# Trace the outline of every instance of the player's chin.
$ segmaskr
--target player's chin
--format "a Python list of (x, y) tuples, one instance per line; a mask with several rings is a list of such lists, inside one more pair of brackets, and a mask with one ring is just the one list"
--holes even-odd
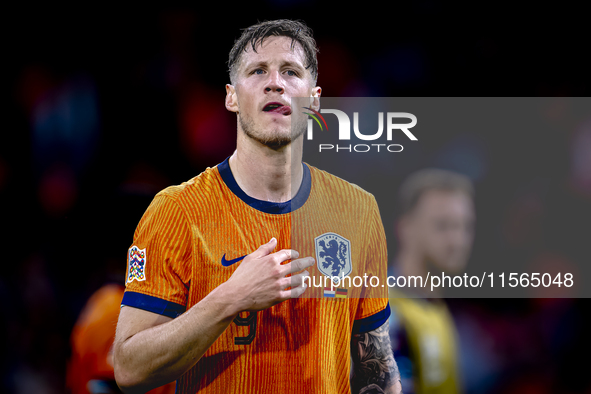
[(467, 258), (464, 256), (454, 256), (453, 258), (449, 258), (443, 265), (444, 271), (448, 272), (451, 274), (459, 274), (463, 273), (466, 267), (467, 263)]
[(263, 144), (267, 147), (274, 150), (280, 150), (290, 146), (291, 142), (291, 138), (281, 139), (276, 138), (274, 139), (270, 139), (264, 142)]
[(260, 141), (262, 143), (266, 146), (272, 149), (277, 150), (284, 148), (290, 145), (293, 141), (292, 137), (291, 132), (286, 132), (283, 130), (277, 130), (272, 133), (265, 138)]

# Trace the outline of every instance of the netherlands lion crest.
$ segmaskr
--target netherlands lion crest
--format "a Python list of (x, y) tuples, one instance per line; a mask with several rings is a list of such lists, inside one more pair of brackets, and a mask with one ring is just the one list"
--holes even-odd
[(352, 272), (351, 249), (351, 242), (347, 239), (335, 233), (325, 233), (320, 236), (315, 238), (315, 246), (317, 266), (321, 273), (330, 277), (345, 277)]

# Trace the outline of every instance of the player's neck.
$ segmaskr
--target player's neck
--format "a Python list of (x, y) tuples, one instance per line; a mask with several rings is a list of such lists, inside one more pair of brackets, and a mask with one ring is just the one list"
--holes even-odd
[(296, 143), (278, 150), (271, 149), (260, 145), (239, 143), (236, 150), (229, 160), (230, 168), (239, 187), (248, 195), (259, 200), (274, 202), (285, 202), (291, 200), (299, 189), (303, 178), (301, 145)]
[[(396, 258), (397, 270), (397, 274), (406, 277), (407, 281), (409, 277), (418, 276), (423, 277), (423, 280), (427, 280), (428, 268), (427, 262), (423, 254), (409, 248), (402, 247)], [(431, 288), (427, 285), (426, 287), (422, 288), (419, 286), (412, 288), (406, 288), (405, 291), (418, 295), (422, 297), (433, 298), (441, 297), (439, 289), (433, 289), (433, 291), (426, 290)], [(432, 275), (433, 271), (429, 274)]]

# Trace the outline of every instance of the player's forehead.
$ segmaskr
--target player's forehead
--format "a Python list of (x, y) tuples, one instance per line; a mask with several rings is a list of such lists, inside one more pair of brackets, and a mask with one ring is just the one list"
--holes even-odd
[(279, 64), (286, 63), (290, 63), (305, 68), (305, 55), (304, 50), (300, 43), (296, 41), (292, 42), (292, 38), (284, 36), (271, 36), (263, 38), (262, 43), (258, 42), (255, 47), (256, 53), (249, 44), (242, 53), (239, 70), (242, 70), (254, 64), (261, 63), (275, 63)]

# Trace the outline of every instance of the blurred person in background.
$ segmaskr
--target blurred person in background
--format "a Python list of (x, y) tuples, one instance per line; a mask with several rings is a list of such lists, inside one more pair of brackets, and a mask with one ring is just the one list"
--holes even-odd
[[(116, 325), (120, 310), (120, 306), (124, 291), (124, 287), (119, 284), (111, 283), (103, 286), (93, 294), (84, 307), (73, 329), (70, 342), (72, 354), (68, 367), (66, 381), (68, 387), (72, 394), (98, 394), (121, 393), (115, 381), (113, 363), (113, 346)], [(148, 392), (152, 394), (173, 394), (176, 390), (173, 382)]]
[[(125, 249), (129, 242), (129, 232), (132, 231), (152, 197), (168, 180), (149, 166), (142, 164), (136, 164), (130, 168), (126, 178), (115, 193), (110, 196), (97, 215), (95, 231), (98, 233), (112, 223), (117, 223), (108, 234), (109, 241), (98, 253), (96, 265), (100, 267), (93, 275), (96, 281), (86, 284), (99, 289), (91, 294), (80, 312), (70, 335), (71, 356), (67, 365), (66, 384), (72, 394), (98, 394), (121, 393), (114, 376), (113, 355), (113, 346), (117, 322), (125, 289), (124, 284), (125, 273), (120, 264), (121, 251)], [(171, 394), (175, 392), (175, 382), (148, 391), (152, 394)]]
[[(453, 172), (437, 169), (425, 169), (412, 174), (401, 184), (399, 195), (401, 213), (396, 227), (399, 244), (399, 251), (394, 262), (389, 268), (389, 274), (398, 277), (420, 276), (425, 278), (429, 271), (433, 276), (443, 272), (448, 275), (460, 274), (464, 271), (472, 248), (475, 213), (473, 201), (474, 194), (473, 185), (467, 177)], [(456, 333), (451, 315), (443, 301), (432, 297), (441, 297), (441, 294), (429, 294), (429, 289), (390, 287), (390, 303), (392, 310), (390, 321), (390, 335), (395, 357), (398, 363), (405, 393), (460, 393), (458, 351)]]

